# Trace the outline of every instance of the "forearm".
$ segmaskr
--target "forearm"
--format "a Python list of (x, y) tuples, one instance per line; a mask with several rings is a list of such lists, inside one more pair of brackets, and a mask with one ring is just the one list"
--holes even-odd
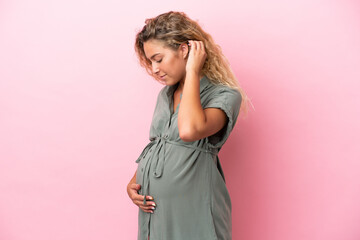
[(199, 75), (194, 72), (188, 72), (186, 76), (183, 89), (181, 102), (179, 107), (178, 118), (178, 122), (179, 134), (185, 138), (191, 138), (199, 132), (201, 128), (205, 124), (206, 120), (206, 116), (202, 107), (200, 99), (200, 79)]

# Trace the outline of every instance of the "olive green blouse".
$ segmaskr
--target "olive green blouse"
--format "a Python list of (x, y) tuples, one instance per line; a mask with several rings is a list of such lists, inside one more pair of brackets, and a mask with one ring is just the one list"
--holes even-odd
[(139, 208), (138, 219), (138, 240), (148, 240), (149, 235), (151, 240), (232, 240), (231, 200), (225, 183), (225, 179), (219, 159), (218, 153), (230, 134), (237, 119), (242, 99), (241, 95), (238, 91), (226, 86), (213, 84), (205, 75), (200, 81), (200, 98), (203, 108), (219, 108), (226, 113), (228, 120), (224, 128), (214, 135), (192, 142), (183, 142), (179, 136), (177, 120), (178, 108), (173, 113), (173, 94), (178, 84), (163, 87), (158, 95), (150, 129), (149, 143), (144, 149), (137, 160), (138, 166), (136, 176), (136, 183), (141, 184), (139, 194), (152, 196), (157, 206), (153, 213), (147, 213)]

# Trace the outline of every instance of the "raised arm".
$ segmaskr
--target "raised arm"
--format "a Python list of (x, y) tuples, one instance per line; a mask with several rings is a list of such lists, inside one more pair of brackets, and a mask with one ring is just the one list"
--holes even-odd
[(200, 96), (200, 72), (206, 58), (206, 54), (203, 43), (200, 41), (189, 41), (191, 46), (188, 61), (186, 67), (186, 74), (178, 116), (178, 126), (180, 138), (184, 141), (189, 142), (198, 140), (213, 135), (225, 126), (227, 119), (226, 115), (222, 110), (215, 108), (211, 108), (203, 109), (201, 105)]

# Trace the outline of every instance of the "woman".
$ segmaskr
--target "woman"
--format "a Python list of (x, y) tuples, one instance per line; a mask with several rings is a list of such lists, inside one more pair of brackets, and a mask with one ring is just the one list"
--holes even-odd
[(225, 184), (225, 180), (218, 156), (219, 151), (233, 129), (239, 113), (241, 102), (245, 102), (246, 96), (240, 88), (221, 50), (209, 34), (203, 31), (199, 24), (189, 18), (183, 13), (171, 11), (145, 21), (146, 25), (136, 36), (135, 50), (142, 66), (156, 79), (166, 85), (159, 92), (150, 130), (150, 142), (144, 149), (137, 160), (138, 168), (127, 187), (128, 195), (139, 208), (138, 240), (231, 240), (231, 200)]

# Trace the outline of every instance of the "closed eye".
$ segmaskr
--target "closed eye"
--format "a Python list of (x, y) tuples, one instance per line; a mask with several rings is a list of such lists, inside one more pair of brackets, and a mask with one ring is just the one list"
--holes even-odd
[(155, 62), (159, 63), (163, 60), (161, 59)]

